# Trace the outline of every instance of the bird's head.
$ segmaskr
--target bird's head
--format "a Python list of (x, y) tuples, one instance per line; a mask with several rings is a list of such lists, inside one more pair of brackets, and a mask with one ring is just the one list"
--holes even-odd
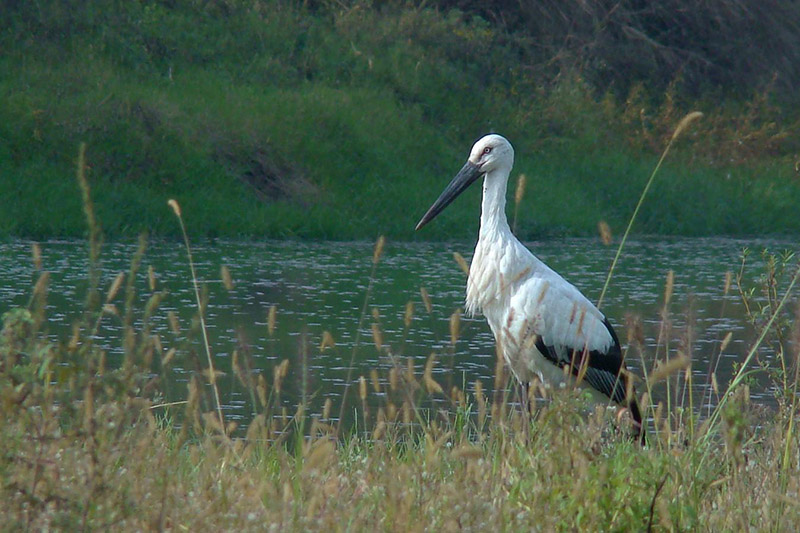
[(479, 169), (481, 174), (486, 174), (496, 169), (501, 168), (510, 171), (513, 165), (514, 157), (514, 150), (508, 140), (501, 136), (496, 134), (485, 135), (473, 145), (468, 161), (474, 165)]
[(513, 165), (514, 157), (514, 150), (508, 140), (498, 134), (491, 134), (483, 137), (474, 144), (466, 163), (425, 214), (416, 226), (417, 231), (433, 219), (442, 211), (461, 193), (480, 177), (497, 170), (504, 170), (506, 179)]

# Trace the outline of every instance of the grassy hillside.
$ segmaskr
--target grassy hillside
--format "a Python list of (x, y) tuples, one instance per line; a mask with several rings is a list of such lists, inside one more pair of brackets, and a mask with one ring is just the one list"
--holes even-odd
[[(382, 232), (395, 239), (414, 239), (413, 225), (463, 162), (474, 139), (492, 130), (508, 136), (517, 150), (516, 172), (528, 176), (527, 194), (519, 210), (519, 232), (524, 236), (592, 233), (601, 218), (620, 232), (672, 128), (686, 111), (701, 109), (707, 115), (681, 143), (658, 180), (636, 228), (638, 232), (694, 234), (800, 233), (800, 222), (792, 208), (800, 203), (800, 182), (794, 168), (797, 140), (788, 134), (797, 123), (788, 103), (776, 108), (770, 86), (722, 100), (719, 92), (687, 95), (679, 77), (664, 89), (656, 82), (635, 84), (621, 95), (585, 80), (579, 67), (546, 77), (531, 65), (538, 42), (534, 36), (460, 11), (395, 5), (378, 10), (365, 3), (303, 7), (283, 2), (103, 2), (4, 2), (0, 38), (0, 164), (0, 234), (37, 237), (82, 235), (85, 230), (74, 175), (79, 143), (86, 142), (88, 171), (104, 231), (112, 237), (140, 233), (175, 234), (177, 230), (165, 202), (173, 196), (182, 203), (190, 231), (196, 235), (334, 238), (370, 238)], [(462, 238), (475, 234), (478, 187), (426, 229), (423, 238)]]

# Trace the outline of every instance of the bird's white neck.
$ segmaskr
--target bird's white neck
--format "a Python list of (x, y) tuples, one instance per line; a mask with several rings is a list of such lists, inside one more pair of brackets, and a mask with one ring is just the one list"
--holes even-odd
[(485, 175), (483, 186), (482, 208), (479, 240), (491, 235), (495, 235), (499, 232), (510, 232), (505, 211), (507, 185), (509, 172), (504, 169), (495, 169)]
[(487, 308), (491, 303), (501, 301), (504, 281), (498, 269), (500, 257), (507, 251), (506, 245), (515, 241), (508, 224), (505, 212), (507, 183), (509, 171), (504, 169), (496, 169), (484, 176), (481, 221), (478, 240), (471, 264), (467, 287), (466, 310), (471, 315), (480, 311), (487, 312)]

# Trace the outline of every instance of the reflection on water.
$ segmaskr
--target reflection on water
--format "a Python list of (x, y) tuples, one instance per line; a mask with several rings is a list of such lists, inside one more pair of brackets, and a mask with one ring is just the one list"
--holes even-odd
[[(385, 369), (393, 363), (387, 353), (414, 357), (419, 372), (431, 351), (440, 354), (435, 377), (444, 384), (461, 386), (479, 379), (492, 384), (495, 358), (493, 338), (482, 317), (462, 317), (460, 337), (453, 348), (450, 342), (449, 317), (463, 303), (466, 278), (452, 257), (455, 251), (470, 259), (472, 243), (388, 243), (377, 268), (367, 311), (360, 333), (358, 327), (372, 267), (372, 243), (336, 243), (225, 241), (193, 246), (198, 276), (209, 292), (207, 320), (212, 349), (221, 368), (230, 374), (230, 356), (236, 346), (251, 353), (256, 369), (270, 377), (276, 362), (289, 358), (291, 369), (285, 401), (290, 406), (299, 393), (302, 344), (306, 344), (307, 389), (316, 405), (331, 397), (336, 406), (350, 372), (351, 383), (374, 368)], [(730, 331), (734, 338), (722, 356), (717, 375), (720, 384), (728, 381), (734, 362), (740, 359), (754, 338), (735, 287), (724, 296), (725, 272), (738, 272), (743, 248), (753, 249), (750, 281), (761, 273), (760, 252), (765, 246), (774, 251), (797, 248), (792, 241), (713, 239), (658, 239), (633, 241), (625, 248), (603, 306), (622, 339), (626, 340), (626, 316), (637, 315), (643, 320), (648, 369), (655, 355), (666, 274), (674, 270), (674, 293), (670, 307), (672, 327), (670, 350), (690, 351), (692, 357), (696, 399), (703, 397), (709, 362), (718, 353), (720, 340)], [(173, 343), (186, 348), (185, 336), (196, 307), (185, 251), (175, 242), (150, 243), (137, 284), (143, 302), (149, 293), (145, 272), (152, 265), (160, 288), (168, 291), (155, 324), (167, 349)], [(48, 334), (62, 336), (81, 315), (87, 268), (87, 244), (81, 241), (43, 242), (43, 269), (51, 272)], [(591, 239), (528, 242), (533, 252), (596, 301), (615, 251)], [(0, 245), (0, 311), (27, 304), (34, 278), (29, 241), (15, 241)], [(136, 247), (135, 243), (109, 243), (103, 249), (103, 286), (107, 288), (119, 271), (127, 271)], [(248, 418), (249, 400), (228, 376), (221, 389), (229, 418)], [(120, 355), (119, 324), (108, 317), (100, 334), (111, 357)], [(178, 366), (170, 374), (171, 401), (184, 393), (188, 371)], [(227, 265), (236, 286), (228, 293), (220, 281), (220, 266)], [(372, 340), (372, 323), (380, 324), (385, 350), (380, 355)], [(182, 321), (182, 333), (176, 336), (169, 328), (167, 314), (172, 309)], [(267, 314), (271, 305), (278, 307), (275, 337), (268, 335)], [(337, 346), (319, 353), (323, 330), (331, 332)], [(414, 318), (407, 332), (403, 318), (408, 301), (414, 302)], [(429, 316), (421, 300), (420, 287), (428, 289), (433, 305)], [(773, 395), (765, 389), (753, 391), (753, 399), (769, 403)], [(627, 361), (632, 371), (641, 377), (643, 364), (637, 357)], [(771, 354), (764, 352), (762, 361), (769, 361)]]

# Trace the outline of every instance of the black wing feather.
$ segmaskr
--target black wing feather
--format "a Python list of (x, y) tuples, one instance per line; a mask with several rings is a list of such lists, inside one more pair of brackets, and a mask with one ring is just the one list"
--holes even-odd
[[(624, 405), (635, 404), (635, 398), (626, 402), (627, 382), (629, 376), (620, 373), (624, 366), (619, 340), (613, 328), (606, 318), (603, 323), (612, 337), (612, 344), (606, 352), (601, 352), (597, 350), (587, 351), (582, 347), (546, 345), (541, 336), (537, 338), (535, 345), (538, 351), (547, 359), (561, 368), (569, 366), (573, 375), (579, 375), (584, 354), (588, 355), (585, 374), (583, 379), (591, 386), (616, 402)], [(630, 405), (635, 420), (640, 421), (638, 406)]]

